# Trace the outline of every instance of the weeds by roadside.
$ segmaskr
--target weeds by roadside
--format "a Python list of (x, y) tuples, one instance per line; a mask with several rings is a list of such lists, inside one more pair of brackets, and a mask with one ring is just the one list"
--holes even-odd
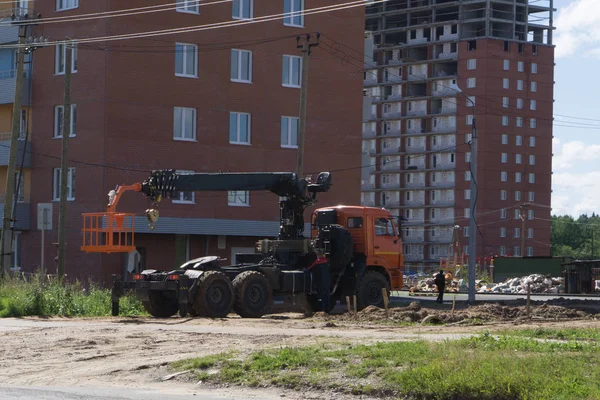
[[(99, 288), (91, 283), (86, 290), (79, 281), (73, 284), (67, 283), (62, 284), (57, 281), (47, 282), (42, 282), (39, 276), (35, 276), (30, 281), (15, 278), (0, 282), (0, 318), (31, 316), (111, 316), (111, 290)], [(122, 298), (120, 302), (120, 314), (126, 316), (146, 315), (143, 306), (136, 297), (131, 295)]]
[(424, 341), (379, 343), (374, 345), (333, 344), (318, 346), (261, 351), (242, 357), (229, 353), (172, 363), (172, 368), (179, 370), (194, 370), (199, 380), (211, 383), (230, 383), (254, 387), (277, 386), (303, 390), (312, 388), (391, 397), (429, 399), (459, 398), (464, 399), (525, 399), (552, 398), (556, 399), (595, 398), (600, 391), (600, 345), (588, 342), (544, 342), (530, 338), (503, 336), (497, 338), (487, 333), (472, 338), (434, 343)]

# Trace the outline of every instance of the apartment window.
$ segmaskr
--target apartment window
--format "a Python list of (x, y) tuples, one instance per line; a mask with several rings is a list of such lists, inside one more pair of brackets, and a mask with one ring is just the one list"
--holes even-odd
[(298, 88), (301, 86), (301, 57), (288, 55), (283, 55), (282, 80), (282, 85), (287, 87), (291, 87)]
[(286, 148), (298, 148), (298, 136), (299, 122), (299, 118), (295, 117), (287, 117), (285, 116), (281, 118), (281, 147)]
[[(60, 43), (56, 45), (55, 58), (55, 75), (61, 75), (65, 73), (66, 51), (66, 47), (64, 43)], [(70, 45), (72, 54), (72, 61), (71, 72), (76, 74), (77, 70), (77, 45), (75, 44)]]
[[(61, 106), (55, 106), (54, 117), (54, 138), (63, 138), (62, 134), (64, 114), (64, 108), (61, 104)], [(69, 137), (76, 137), (76, 105), (72, 103), (71, 107), (70, 124), (70, 133)]]
[(500, 212), (500, 218), (502, 219), (506, 219), (507, 217), (507, 213), (506, 209), (501, 209)]
[(502, 125), (504, 126), (508, 126), (508, 122), (509, 122), (508, 116), (502, 116)]
[(519, 61), (518, 64), (518, 72), (524, 72), (524, 63), (523, 61)]
[(253, 0), (232, 0), (232, 18), (237, 19), (253, 19)]
[(530, 128), (532, 129), (536, 128), (537, 124), (536, 118), (530, 118)]
[(534, 210), (528, 210), (528, 220), (534, 220)]
[(524, 45), (523, 43), (519, 43), (518, 46), (518, 52), (520, 53), (524, 53)]
[[(67, 200), (71, 201), (75, 200), (75, 168), (68, 168), (67, 191)], [(60, 200), (61, 173), (61, 168), (54, 168), (53, 173), (53, 200), (56, 201)]]
[(508, 41), (504, 41), (504, 51), (507, 52), (510, 50), (510, 42)]
[(176, 11), (179, 12), (198, 14), (200, 13), (200, 8), (199, 1), (197, 0), (176, 0), (176, 4), (177, 2)]
[(471, 125), (473, 124), (473, 115), (467, 115), (466, 118), (466, 125), (470, 126)]
[(516, 120), (516, 126), (518, 127), (522, 127), (523, 125), (523, 121), (522, 117), (517, 117)]
[(538, 53), (538, 49), (536, 44), (532, 44), (532, 53), (533, 55), (537, 55)]
[(464, 218), (470, 218), (470, 208), (464, 208), (463, 214)]
[(529, 155), (529, 165), (535, 165), (535, 155)]
[(465, 181), (470, 181), (471, 179), (471, 173), (468, 169), (466, 172), (465, 170), (464, 177)]
[(247, 83), (251, 83), (252, 79), (252, 51), (233, 49), (231, 51), (231, 81), (236, 82)]
[(510, 61), (505, 59), (503, 64), (504, 70), (508, 71), (510, 68)]
[(198, 52), (197, 45), (181, 43), (176, 43), (175, 66), (175, 75), (182, 77), (198, 77)]
[(523, 107), (523, 99), (519, 98), (517, 98), (517, 109), (522, 109)]
[(501, 227), (500, 230), (500, 237), (502, 238), (506, 237), (506, 229), (505, 227)]
[(474, 107), (476, 104), (476, 96), (467, 96), (466, 101), (466, 106), (469, 107)]
[(522, 162), (522, 155), (520, 154), (516, 154), (515, 157), (515, 163), (517, 164), (521, 164)]
[(516, 172), (515, 175), (515, 182), (520, 183), (522, 178), (521, 174), (520, 172)]
[(230, 112), (229, 142), (231, 144), (251, 144), (251, 117), (249, 113)]
[[(407, 173), (405, 177), (406, 183), (411, 183), (412, 181), (412, 174), (408, 173)], [(435, 177), (435, 174), (434, 175)]]
[(531, 135), (529, 142), (530, 147), (535, 147), (536, 143), (536, 137), (532, 136)]
[(196, 109), (190, 108), (174, 107), (174, 140), (192, 141), (196, 141)]
[(501, 156), (501, 163), (507, 163), (508, 161), (508, 154), (506, 153), (502, 153)]
[(519, 191), (515, 191), (514, 193), (514, 197), (515, 201), (521, 201), (521, 192)]
[(432, 173), (431, 174), (431, 180), (434, 184), (437, 180), (437, 174), (438, 173), (434, 172)]
[(527, 256), (532, 257), (534, 256), (534, 252), (533, 247), (527, 247)]
[(531, 66), (531, 73), (533, 74), (537, 74), (538, 70), (538, 68), (536, 67), (538, 67), (537, 63), (532, 63)]
[(514, 219), (516, 220), (520, 219), (521, 213), (520, 215), (520, 211), (519, 209), (515, 209), (514, 212)]
[(411, 201), (412, 197), (412, 192), (408, 191), (406, 193), (406, 201)]
[(505, 190), (501, 190), (500, 193), (500, 199), (504, 201), (505, 200), (507, 200), (507, 191)]
[[(188, 192), (179, 191), (181, 192), (174, 192), (172, 199), (172, 203), (179, 204), (195, 204), (195, 192), (192, 191)], [(180, 175), (188, 175), (196, 173), (192, 171), (178, 170), (175, 172)]]
[(503, 106), (504, 108), (508, 108), (509, 106), (509, 97), (503, 97)]
[(507, 180), (507, 172), (505, 171), (501, 171), (501, 182), (506, 182)]
[(466, 152), (465, 155), (465, 161), (466, 163), (470, 163), (471, 161), (471, 152)]
[(430, 196), (432, 202), (434, 202), (436, 199), (436, 191), (431, 191)]
[(468, 60), (467, 61), (467, 69), (470, 70), (475, 70), (476, 68), (476, 59), (470, 59)]
[(522, 137), (521, 135), (517, 135), (516, 138), (516, 144), (517, 146), (521, 146), (522, 144)]
[(520, 238), (520, 228), (514, 228), (514, 232), (513, 237), (516, 238)]
[(228, 191), (228, 205), (231, 206), (249, 206), (249, 191)]
[(504, 145), (508, 144), (508, 134), (502, 134), (502, 144)]
[(465, 237), (469, 237), (469, 227), (463, 227), (463, 236)]
[(517, 90), (522, 91), (523, 89), (523, 80), (518, 80), (517, 83)]
[(531, 92), (537, 92), (537, 82), (531, 82)]
[(529, 173), (529, 183), (531, 184), (535, 183), (535, 174), (533, 173)]
[(59, 11), (67, 10), (77, 8), (78, 6), (78, 1), (80, 0), (57, 0), (56, 3), (56, 10)]
[(505, 89), (509, 89), (509, 79), (507, 78), (503, 78), (503, 88)]
[(529, 192), (528, 199), (528, 201), (532, 202), (535, 201), (535, 196), (534, 192)]
[(465, 191), (464, 189), (464, 199), (470, 199), (470, 195), (471, 193), (470, 189), (466, 189)]
[(534, 232), (533, 228), (528, 228), (527, 234), (527, 238), (529, 238), (530, 239), (534, 237)]
[(468, 51), (472, 51), (476, 50), (477, 46), (477, 42), (476, 40), (472, 40), (467, 42), (468, 46)]
[(304, 0), (284, 0), (284, 25), (289, 26), (296, 26), (300, 27), (304, 26)]
[(530, 110), (536, 110), (537, 108), (537, 104), (536, 100), (530, 100)]
[(470, 143), (472, 139), (472, 133), (467, 133), (469, 134), (465, 134), (465, 143)]
[(476, 86), (476, 78), (472, 77), (467, 79), (467, 88), (475, 88)]
[(500, 251), (499, 249), (500, 256), (506, 256), (506, 250), (505, 246), (500, 246)]

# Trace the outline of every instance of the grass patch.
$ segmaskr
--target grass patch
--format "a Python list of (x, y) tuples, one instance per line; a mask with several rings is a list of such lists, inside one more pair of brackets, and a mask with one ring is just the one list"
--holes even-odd
[(503, 336), (496, 338), (487, 333), (472, 338), (434, 343), (424, 341), (379, 343), (372, 345), (333, 344), (317, 346), (260, 351), (241, 358), (231, 354), (221, 354), (178, 362), (171, 365), (175, 370), (194, 369), (201, 380), (216, 383), (230, 383), (255, 387), (278, 386), (300, 390), (333, 388), (348, 393), (422, 399), (597, 399), (600, 392), (600, 346), (592, 342), (541, 342), (531, 338)]
[[(28, 281), (16, 278), (0, 281), (0, 318), (12, 317), (35, 316), (111, 316), (111, 290), (99, 288), (91, 283), (87, 289), (83, 287), (80, 282), (62, 284), (56, 281), (42, 283), (38, 276)], [(133, 294), (120, 298), (120, 315), (128, 316), (147, 315), (141, 303)]]
[(593, 328), (550, 328), (541, 327), (537, 328), (531, 328), (508, 331), (501, 332), (515, 336), (547, 339), (566, 340), (591, 341), (600, 341), (600, 330)]

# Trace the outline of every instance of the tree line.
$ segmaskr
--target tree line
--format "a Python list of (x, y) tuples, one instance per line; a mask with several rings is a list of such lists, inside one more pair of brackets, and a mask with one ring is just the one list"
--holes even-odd
[(581, 215), (576, 219), (568, 215), (560, 216), (552, 216), (551, 229), (551, 252), (552, 256), (570, 256), (579, 259), (590, 259), (599, 258), (600, 248), (600, 216), (594, 213), (590, 216), (585, 214)]

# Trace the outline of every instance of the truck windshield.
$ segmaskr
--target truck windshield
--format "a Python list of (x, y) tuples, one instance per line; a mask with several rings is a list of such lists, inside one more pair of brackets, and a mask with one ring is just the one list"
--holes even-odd
[(392, 221), (388, 219), (384, 218), (380, 218), (375, 220), (375, 230), (376, 236), (395, 236), (394, 227), (393, 229)]

